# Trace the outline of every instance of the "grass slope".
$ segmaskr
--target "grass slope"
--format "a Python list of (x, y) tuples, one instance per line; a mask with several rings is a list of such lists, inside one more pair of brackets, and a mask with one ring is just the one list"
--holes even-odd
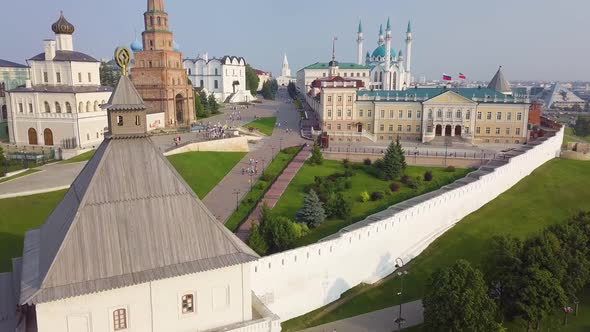
[(190, 152), (170, 156), (167, 158), (190, 186), (193, 191), (197, 194), (199, 198), (203, 199), (228, 173), (246, 154), (245, 152)]
[(0, 272), (6, 272), (11, 270), (11, 258), (22, 256), (23, 243), (25, 231), (38, 227), (42, 224), (65, 194), (66, 190), (54, 192), (22, 197), (12, 198), (0, 200), (0, 234)]
[(254, 128), (258, 130), (260, 132), (268, 136), (271, 136), (273, 132), (277, 118), (275, 117), (267, 117), (263, 118), (260, 118), (244, 125), (245, 128)]
[[(464, 176), (469, 171), (465, 169), (458, 169), (454, 172), (449, 173), (440, 168), (413, 166), (408, 166), (405, 173), (411, 178), (422, 177), (426, 170), (431, 170), (433, 174), (433, 180), (429, 182), (423, 182), (419, 190), (413, 190), (402, 184), (399, 191), (378, 201), (370, 201), (362, 203), (358, 200), (363, 191), (371, 192), (388, 190), (391, 182), (378, 179), (362, 170), (356, 170), (351, 180), (352, 185), (350, 189), (343, 193), (347, 202), (353, 202), (352, 208), (351, 221), (347, 221), (339, 219), (330, 219), (320, 226), (314, 229), (306, 236), (298, 240), (297, 245), (301, 246), (316, 242), (325, 237), (335, 233), (339, 230), (374, 213), (381, 211), (392, 205), (423, 193), (438, 189), (442, 186)], [(307, 186), (313, 183), (315, 176), (326, 176), (336, 173), (341, 173), (345, 171), (343, 164), (339, 161), (325, 160), (323, 164), (314, 166), (307, 163), (303, 166), (289, 185), (273, 210), (279, 214), (294, 219), (296, 212), (303, 204)]]
[[(468, 216), (434, 242), (419, 256), (408, 265), (409, 273), (404, 280), (404, 294), (402, 303), (422, 298), (426, 280), (436, 268), (450, 265), (458, 259), (466, 259), (478, 266), (482, 265), (487, 254), (489, 240), (496, 235), (513, 235), (523, 239), (542, 230), (549, 225), (563, 222), (581, 209), (589, 209), (590, 193), (587, 182), (590, 177), (590, 163), (583, 161), (554, 159), (542, 166), (509, 190), (477, 211)], [(401, 300), (395, 295), (399, 290), (400, 286), (398, 278), (388, 277), (375, 286), (360, 285), (352, 289), (339, 300), (340, 305), (330, 306), (331, 310), (319, 309), (306, 315), (295, 318), (283, 324), (283, 331), (293, 331), (381, 309), (398, 304)], [(585, 326), (589, 328), (590, 315), (587, 315)], [(590, 296), (584, 296), (587, 301)]]
[(63, 160), (58, 163), (62, 164), (68, 164), (80, 162), (87, 161), (94, 155), (95, 151), (96, 150), (91, 150), (74, 157), (67, 160)]

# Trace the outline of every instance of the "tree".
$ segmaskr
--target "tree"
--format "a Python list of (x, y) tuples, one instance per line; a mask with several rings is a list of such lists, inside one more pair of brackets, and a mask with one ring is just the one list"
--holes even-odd
[(246, 89), (250, 91), (253, 96), (256, 96), (258, 89), (260, 79), (256, 72), (254, 68), (253, 68), (248, 64), (246, 64), (246, 69), (245, 73), (246, 81)]
[(287, 85), (287, 90), (289, 95), (292, 99), (296, 99), (297, 95), (297, 92), (295, 84), (293, 82), (289, 82), (288, 87)]
[(431, 275), (423, 301), (424, 309), (424, 322), (427, 331), (479, 331), (483, 332), (500, 330), (500, 326), (494, 319), (496, 309), (495, 304), (487, 295), (487, 289), (481, 272), (464, 260), (460, 260), (451, 266), (443, 269), (439, 269)]
[(273, 82), (277, 83), (276, 82), (276, 80), (269, 80), (264, 83), (262, 87), (262, 91), (261, 92), (264, 99), (270, 100), (274, 100), (276, 91), (273, 87)]
[(101, 85), (115, 87), (119, 80), (121, 74), (118, 68), (110, 63), (102, 61), (100, 65), (99, 70)]
[[(261, 214), (260, 225), (256, 228), (267, 247), (266, 253), (271, 254), (292, 248), (295, 240), (307, 234), (308, 230), (307, 226), (297, 223), (295, 223), (285, 217), (273, 214), (266, 204), (263, 204)], [(254, 235), (253, 242), (258, 243), (257, 235)], [(258, 248), (264, 249), (264, 245), (256, 244)]]
[(202, 102), (201, 96), (200, 94), (195, 92), (194, 101), (196, 117), (199, 118), (205, 118), (211, 116), (205, 108)]
[(263, 235), (261, 234), (260, 225), (254, 224), (251, 229), (247, 241), (248, 246), (251, 248), (261, 256), (265, 255), (268, 251), (268, 246), (264, 239)]
[(4, 155), (4, 152), (2, 147), (0, 145), (0, 177), (2, 177), (6, 175), (5, 169), (6, 159)]
[(400, 158), (400, 148), (398, 148), (399, 141), (396, 143), (392, 142), (390, 143), (383, 159), (382, 168), (386, 180), (391, 180), (399, 177), (402, 173), (405, 167), (405, 158), (402, 160), (403, 154)]
[(352, 208), (351, 204), (347, 203), (342, 193), (340, 192), (330, 198), (326, 207), (326, 211), (329, 217), (337, 218), (347, 220), (350, 218)]
[(586, 116), (578, 116), (578, 117), (574, 126), (573, 127), (574, 131), (577, 136), (586, 136), (590, 135), (590, 117)]
[(219, 113), (219, 106), (213, 93), (211, 93), (208, 98), (208, 103), (207, 101), (209, 111), (211, 114), (215, 114)]
[(313, 228), (318, 226), (323, 223), (326, 217), (325, 211), (319, 198), (315, 191), (312, 188), (305, 197), (303, 205), (301, 209), (297, 212), (296, 219), (308, 225), (308, 227)]
[(208, 102), (209, 98), (205, 91), (200, 89), (199, 94), (201, 102), (202, 103), (205, 110), (207, 111), (209, 110), (209, 106)]
[(564, 292), (557, 279), (548, 271), (535, 266), (526, 268), (520, 280), (515, 307), (518, 313), (524, 320), (528, 322), (528, 331), (533, 323), (538, 329), (540, 321), (556, 309), (561, 308), (565, 305), (566, 300)]
[(320, 148), (318, 144), (317, 143), (313, 145), (312, 154), (309, 160), (312, 165), (319, 165), (323, 164), (323, 156)]
[(400, 141), (399, 137), (397, 137), (396, 142), (396, 147), (395, 145), (396, 153), (397, 157), (401, 166), (401, 174), (407, 168), (407, 164), (405, 158), (405, 152), (402, 147)]

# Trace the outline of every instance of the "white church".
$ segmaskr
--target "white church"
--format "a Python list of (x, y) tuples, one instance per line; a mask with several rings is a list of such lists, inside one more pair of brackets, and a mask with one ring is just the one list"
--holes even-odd
[(8, 127), (11, 144), (53, 146), (69, 149), (96, 148), (103, 140), (104, 131), (107, 124), (107, 112), (100, 107), (110, 98), (112, 88), (100, 85), (100, 62), (91, 56), (74, 50), (73, 41), (74, 26), (66, 20), (62, 13), (57, 21), (51, 26), (56, 40), (45, 40), (45, 48), (43, 52), (27, 60), (30, 70), (30, 78), (25, 85), (11, 90), (7, 92), (8, 116)]
[(291, 72), (286, 54), (284, 54), (281, 71), (281, 75), (276, 79), (277, 81), (278, 86), (285, 86), (290, 85), (288, 84), (292, 82), (294, 83), (296, 82), (296, 78), (292, 76), (291, 77)]
[[(251, 290), (251, 265), (259, 256), (232, 233), (213, 216), (153, 143), (147, 133), (146, 106), (129, 78), (123, 75), (105, 108), (109, 121), (104, 140), (68, 190), (64, 197), (40, 228), (25, 233), (23, 256), (12, 260), (12, 273), (0, 273), (0, 330), (24, 332), (111, 332), (115, 331), (136, 332), (164, 331), (187, 332), (201, 331), (280, 332), (280, 320), (261, 303)], [(130, 52), (123, 48), (123, 58), (131, 59)]]

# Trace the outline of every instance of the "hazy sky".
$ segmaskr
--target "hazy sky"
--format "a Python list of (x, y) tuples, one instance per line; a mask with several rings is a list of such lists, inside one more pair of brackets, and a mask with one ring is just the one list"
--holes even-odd
[[(412, 67), (414, 77), (439, 78), (443, 72), (455, 75), (461, 71), (471, 79), (489, 80), (499, 65), (503, 65), (509, 80), (590, 80), (589, 0), (365, 0), (221, 0), (217, 1), (187, 0), (165, 0), (166, 9), (170, 16), (171, 27), (185, 58), (208, 51), (210, 56), (240, 55), (257, 68), (279, 73), (283, 52), (287, 53), (293, 74), (303, 66), (319, 61), (329, 61), (331, 54), (331, 37), (338, 36), (337, 57), (340, 62), (356, 60), (356, 33), (358, 21), (362, 20), (365, 36), (365, 53), (376, 48), (378, 26), (391, 17), (393, 34), (393, 47), (396, 51), (404, 46), (406, 22), (412, 20), (414, 35)], [(0, 58), (20, 62), (43, 51), (43, 39), (54, 38), (50, 26), (58, 18), (60, 10), (64, 10), (67, 19), (75, 25), (74, 48), (99, 58), (110, 57), (116, 45), (129, 45), (143, 29), (142, 15), (146, 8), (146, 0), (2, 0), (2, 17), (0, 21)]]

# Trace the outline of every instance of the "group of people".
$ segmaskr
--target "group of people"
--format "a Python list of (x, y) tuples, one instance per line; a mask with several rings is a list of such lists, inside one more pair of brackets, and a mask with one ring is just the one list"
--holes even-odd
[(250, 166), (246, 168), (242, 167), (242, 175), (257, 175), (258, 173), (258, 168), (259, 160), (258, 160), (251, 158), (249, 160), (249, 164)]

